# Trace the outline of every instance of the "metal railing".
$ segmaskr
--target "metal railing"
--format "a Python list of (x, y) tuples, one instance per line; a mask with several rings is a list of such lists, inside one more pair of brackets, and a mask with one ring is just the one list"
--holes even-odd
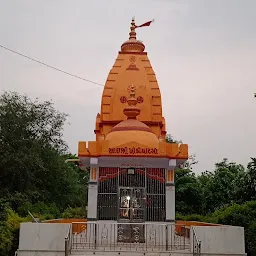
[(76, 250), (99, 251), (119, 251), (156, 252), (172, 251), (188, 249), (190, 248), (190, 240), (187, 235), (187, 231), (185, 226), (165, 223), (164, 224), (156, 223), (128, 223), (104, 222), (98, 221), (100, 222), (80, 223), (72, 223), (74, 231), (75, 229), (77, 233), (73, 233), (72, 248)]
[(192, 227), (193, 244), (193, 256), (201, 256), (201, 242), (198, 238), (195, 231), (194, 227)]
[(71, 254), (72, 244), (73, 237), (72, 234), (72, 224), (71, 224), (68, 229), (67, 236), (66, 234), (65, 241), (65, 256), (67, 256)]

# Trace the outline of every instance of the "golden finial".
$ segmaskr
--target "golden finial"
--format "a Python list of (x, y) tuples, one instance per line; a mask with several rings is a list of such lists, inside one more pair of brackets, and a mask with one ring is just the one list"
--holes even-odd
[(121, 49), (122, 52), (143, 52), (145, 48), (144, 44), (136, 38), (136, 34), (135, 29), (138, 27), (135, 24), (135, 19), (133, 16), (130, 28), (129, 39), (130, 40), (128, 40), (122, 44)]
[(130, 38), (129, 36), (130, 41), (132, 39), (136, 40), (136, 36), (135, 27), (136, 29), (135, 21), (135, 17), (133, 17), (132, 20), (130, 30), (131, 30), (129, 34)]

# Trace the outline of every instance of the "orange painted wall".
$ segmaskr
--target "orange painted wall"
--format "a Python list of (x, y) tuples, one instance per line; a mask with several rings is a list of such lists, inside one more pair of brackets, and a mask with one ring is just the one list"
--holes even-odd
[(221, 226), (221, 224), (208, 223), (195, 221), (187, 221), (177, 220), (176, 223), (177, 225), (192, 226)]
[[(221, 224), (208, 223), (193, 221), (187, 221), (177, 220), (175, 224), (175, 231), (177, 235), (184, 236), (184, 234), (187, 238), (189, 235), (189, 231), (192, 225), (193, 226), (221, 226)], [(86, 224), (87, 220), (88, 219), (77, 219), (73, 218), (75, 219), (57, 219), (44, 221), (43, 223), (73, 223), (72, 228), (72, 233), (78, 233), (78, 234), (86, 230), (87, 226)]]
[[(101, 105), (101, 112), (97, 115), (95, 128), (96, 140), (98, 140), (101, 134), (107, 135), (115, 124), (127, 119), (122, 110), (128, 105), (120, 98), (129, 97), (129, 93), (127, 89), (130, 85), (135, 85), (136, 89), (136, 98), (139, 97), (144, 100), (138, 104), (141, 112), (137, 119), (147, 124), (158, 137), (164, 132), (166, 132), (165, 121), (162, 112), (162, 106), (161, 95), (156, 76), (146, 52), (135, 53), (131, 52), (119, 52), (114, 64), (108, 75), (103, 91)], [(130, 65), (135, 66), (137, 70), (129, 69)]]
[[(129, 155), (117, 153), (109, 154), (109, 140), (103, 140), (102, 141), (88, 142), (88, 145), (86, 142), (82, 141), (79, 142), (78, 151), (78, 157), (84, 157), (88, 156), (92, 157), (107, 156), (135, 156), (162, 157), (167, 157), (173, 159), (188, 159), (188, 144), (183, 144), (179, 145), (174, 143), (159, 142), (158, 145), (151, 146), (158, 149), (158, 153), (153, 155), (146, 155), (142, 153), (134, 154)], [(136, 143), (131, 140), (135, 137), (128, 137), (130, 140), (130, 142), (125, 143), (119, 139), (119, 137), (114, 140), (112, 138), (111, 143), (114, 144), (115, 142), (115, 147), (121, 146), (130, 148), (137, 147)], [(140, 146), (142, 145), (146, 147), (150, 147), (147, 142), (143, 144), (141, 141)]]
[(80, 233), (86, 229), (87, 227), (87, 225), (85, 224), (87, 221), (87, 219), (80, 219), (75, 218), (71, 219), (57, 219), (44, 221), (43, 223), (49, 223), (47, 224), (54, 223), (58, 223), (63, 224), (63, 223), (68, 224), (75, 223), (72, 226), (72, 231), (73, 235), (75, 233)]
[(178, 220), (177, 222), (176, 220), (175, 231), (178, 235), (184, 236), (182, 235), (188, 236), (191, 226), (222, 226), (219, 224), (209, 223), (193, 221), (186, 221)]

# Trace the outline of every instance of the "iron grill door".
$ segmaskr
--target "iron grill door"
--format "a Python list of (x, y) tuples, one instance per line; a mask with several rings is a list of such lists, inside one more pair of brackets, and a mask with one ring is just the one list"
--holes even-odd
[(145, 188), (136, 188), (122, 187), (124, 188), (119, 188), (119, 221), (122, 222), (144, 222), (145, 220), (145, 210), (146, 212), (145, 203), (146, 198), (145, 193)]
[(145, 243), (145, 226), (142, 224), (145, 220), (145, 210), (146, 212), (145, 205), (145, 188), (134, 188), (124, 187), (119, 189), (119, 215), (118, 234), (118, 242), (131, 243)]

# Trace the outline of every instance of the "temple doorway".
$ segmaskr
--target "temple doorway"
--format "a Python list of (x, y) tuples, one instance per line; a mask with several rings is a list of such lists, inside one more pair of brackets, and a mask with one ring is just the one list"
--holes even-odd
[(118, 222), (121, 224), (118, 224), (118, 242), (131, 243), (145, 243), (145, 226), (141, 223), (145, 222), (145, 217), (146, 211), (145, 202), (146, 198), (145, 187), (132, 188), (128, 187), (119, 187), (119, 217)]
[(120, 187), (119, 190), (119, 222), (144, 222), (145, 220), (145, 215), (146, 211), (145, 204), (146, 198), (145, 187), (136, 188), (124, 187)]
[(165, 169), (159, 168), (135, 168), (99, 167), (99, 182), (98, 193), (97, 220), (112, 220), (121, 223), (142, 223), (146, 221), (149, 222), (161, 222), (165, 221)]

